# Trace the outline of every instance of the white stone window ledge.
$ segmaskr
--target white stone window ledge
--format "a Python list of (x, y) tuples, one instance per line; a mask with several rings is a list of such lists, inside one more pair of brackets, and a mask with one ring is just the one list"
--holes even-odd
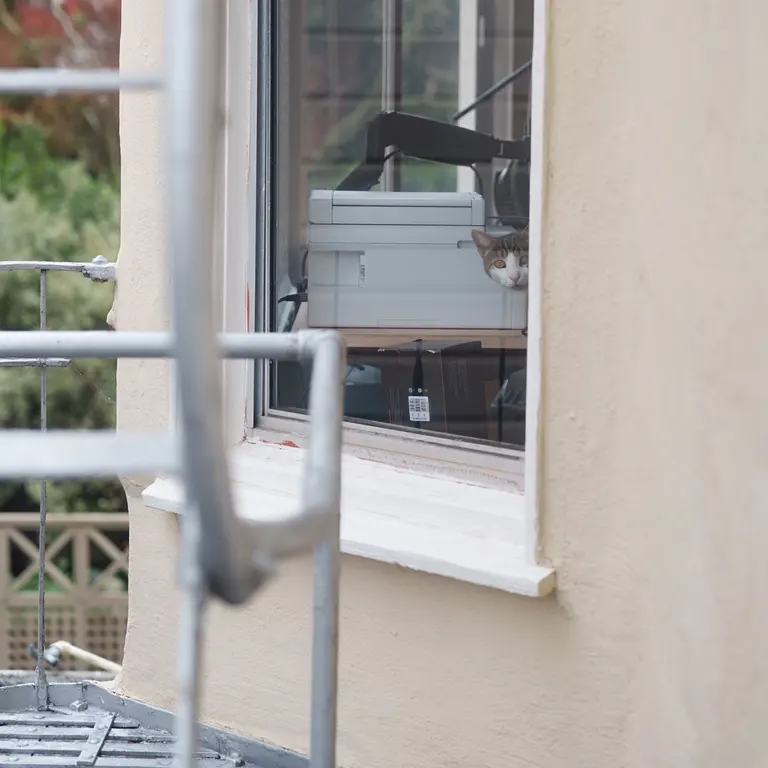
[[(541, 598), (555, 589), (554, 569), (529, 563), (525, 553), (524, 497), (519, 493), (474, 485), (449, 477), (429, 475), (345, 454), (342, 466), (342, 499), (341, 548), (344, 553), (522, 595)], [(262, 441), (242, 443), (231, 452), (230, 467), (237, 513), (246, 518), (277, 518), (294, 513), (298, 503), (304, 450), (292, 445)], [(159, 478), (141, 496), (146, 507), (176, 513), (183, 511), (183, 491), (175, 479)]]

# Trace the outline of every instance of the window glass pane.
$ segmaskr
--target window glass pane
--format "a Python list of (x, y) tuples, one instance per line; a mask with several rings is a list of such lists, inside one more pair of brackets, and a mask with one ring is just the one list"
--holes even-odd
[[(453, 114), (531, 58), (533, 0), (299, 0), (274, 3), (271, 152), (270, 329), (288, 331), (320, 327), (338, 328), (347, 339), (349, 364), (345, 389), (345, 417), (404, 430), (523, 447), (524, 437), (527, 300), (527, 143), (531, 77), (528, 71), (471, 112), (461, 125), (474, 126), (475, 134), (453, 131)], [(311, 372), (307, 365), (282, 363), (270, 365), (267, 391), (271, 410), (304, 412)]]

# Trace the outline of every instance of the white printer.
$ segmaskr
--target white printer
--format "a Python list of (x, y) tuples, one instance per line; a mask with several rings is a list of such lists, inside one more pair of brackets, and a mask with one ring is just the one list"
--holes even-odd
[(308, 325), (312, 327), (339, 328), (415, 328), (519, 330), (527, 327), (527, 290), (512, 290), (498, 285), (487, 276), (471, 236), (471, 229), (485, 230), (485, 207), (483, 197), (473, 192), (440, 193), (317, 191), (311, 192), (308, 214), (309, 223), (307, 263)]

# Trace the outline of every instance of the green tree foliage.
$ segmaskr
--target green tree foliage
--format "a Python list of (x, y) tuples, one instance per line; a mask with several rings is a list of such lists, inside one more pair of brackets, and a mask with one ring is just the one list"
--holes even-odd
[[(90, 261), (98, 253), (114, 261), (118, 248), (119, 226), (119, 192), (113, 176), (97, 176), (88, 172), (82, 161), (56, 158), (48, 154), (46, 136), (34, 123), (23, 121), (12, 126), (0, 125), (0, 260)], [(108, 360), (73, 361), (69, 368), (48, 370), (48, 411), (50, 428), (108, 428), (114, 426), (115, 362)], [(47, 286), (48, 328), (59, 330), (104, 330), (113, 295), (111, 284), (95, 284), (77, 273), (49, 273)], [(0, 425), (4, 428), (38, 428), (40, 423), (40, 369), (0, 368)], [(39, 327), (39, 273), (35, 271), (0, 272), (0, 328), (7, 330), (30, 330)], [(49, 488), (49, 509), (61, 511), (103, 511), (126, 508), (121, 485), (116, 481), (52, 483)], [(39, 500), (38, 483), (4, 483), (0, 485), (0, 510), (35, 510)]]

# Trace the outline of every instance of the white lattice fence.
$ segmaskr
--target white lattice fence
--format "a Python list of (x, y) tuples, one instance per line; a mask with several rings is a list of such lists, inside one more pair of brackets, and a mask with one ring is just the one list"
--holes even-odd
[[(49, 644), (57, 640), (65, 640), (118, 663), (122, 661), (127, 615), (128, 539), (128, 513), (55, 513), (47, 515), (46, 570), (46, 636)], [(0, 513), (0, 669), (33, 669), (35, 662), (28, 649), (37, 639), (37, 575), (39, 564), (38, 528), (39, 516), (35, 513)], [(83, 664), (62, 660), (61, 669), (72, 669)]]

